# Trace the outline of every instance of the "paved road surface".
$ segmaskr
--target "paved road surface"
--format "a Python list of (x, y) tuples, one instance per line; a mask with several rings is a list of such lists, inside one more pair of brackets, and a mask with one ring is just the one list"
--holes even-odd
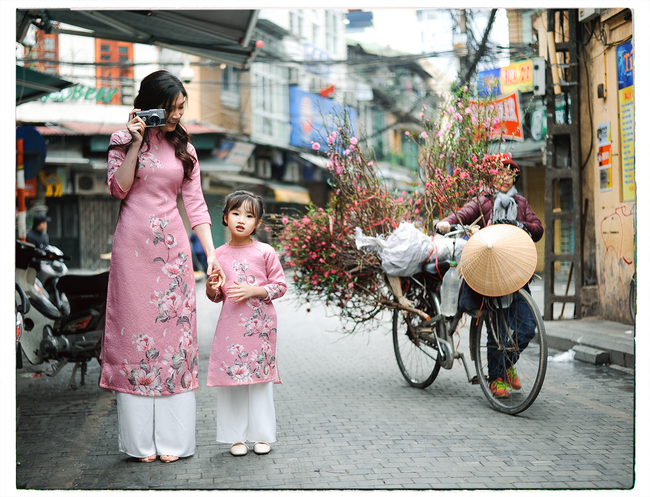
[[(275, 387), (279, 439), (268, 456), (231, 457), (226, 445), (215, 444), (215, 391), (204, 386), (209, 349), (220, 306), (199, 297), (200, 388), (197, 392), (197, 453), (173, 464), (142, 464), (124, 456), (117, 450), (116, 411), (114, 393), (97, 388), (99, 365), (92, 363), (88, 384), (76, 390), (66, 389), (72, 366), (68, 365), (56, 378), (31, 376), (38, 368), (31, 365), (18, 372), (16, 384), (18, 412), (16, 486), (22, 489), (627, 489), (635, 485), (634, 458), (634, 376), (630, 371), (575, 362), (549, 362), (547, 378), (539, 398), (529, 410), (513, 418), (490, 409), (478, 386), (469, 384), (464, 369), (458, 363), (449, 371), (443, 369), (434, 384), (426, 390), (412, 389), (403, 381), (394, 358), (390, 333), (385, 323), (367, 335), (342, 336), (338, 319), (326, 316), (323, 307), (299, 308), (286, 297), (276, 302), (280, 319), (279, 366), (284, 384)], [(467, 332), (462, 331), (462, 345), (467, 344)], [(550, 350), (550, 356), (560, 356), (560, 351)]]

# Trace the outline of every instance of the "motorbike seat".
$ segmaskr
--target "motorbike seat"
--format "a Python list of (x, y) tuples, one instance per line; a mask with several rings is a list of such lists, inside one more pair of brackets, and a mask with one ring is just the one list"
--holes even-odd
[(107, 271), (94, 275), (66, 275), (60, 278), (57, 284), (57, 289), (61, 292), (65, 293), (68, 298), (72, 296), (97, 295), (104, 295), (107, 293), (108, 279), (109, 272)]
[(437, 262), (427, 262), (422, 265), (422, 272), (438, 280), (442, 280), (443, 277), (450, 267), (450, 260), (440, 260)]

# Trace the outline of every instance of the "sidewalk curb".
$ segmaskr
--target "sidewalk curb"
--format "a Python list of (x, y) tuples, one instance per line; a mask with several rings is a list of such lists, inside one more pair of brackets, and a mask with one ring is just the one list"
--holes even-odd
[[(608, 363), (633, 369), (635, 364), (634, 352), (635, 353), (634, 331), (630, 325), (594, 318), (585, 318), (578, 320), (566, 320), (544, 321), (549, 347), (564, 351), (570, 350), (578, 346), (585, 346), (600, 352), (606, 352), (609, 356)], [(586, 362), (599, 363), (591, 360), (585, 356)], [(583, 352), (587, 353), (587, 351), (579, 349), (575, 352)]]

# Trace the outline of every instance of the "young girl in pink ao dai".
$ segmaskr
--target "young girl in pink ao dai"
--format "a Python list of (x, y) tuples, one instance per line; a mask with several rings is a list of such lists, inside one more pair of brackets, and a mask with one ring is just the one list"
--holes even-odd
[(245, 455), (249, 449), (245, 442), (253, 442), (255, 454), (267, 454), (276, 440), (276, 422), (273, 398), (273, 383), (281, 383), (276, 361), (277, 319), (272, 300), (283, 296), (287, 288), (283, 270), (277, 255), (272, 247), (251, 238), (262, 223), (264, 209), (261, 197), (250, 192), (239, 190), (228, 195), (224, 202), (222, 223), (231, 231), (231, 241), (216, 249), (215, 253), (225, 275), (225, 283), (221, 282), (217, 273), (211, 274), (206, 282), (206, 295), (214, 302), (223, 302), (211, 350), (207, 382), (207, 387), (217, 387), (217, 442), (231, 444), (230, 453), (237, 456)]

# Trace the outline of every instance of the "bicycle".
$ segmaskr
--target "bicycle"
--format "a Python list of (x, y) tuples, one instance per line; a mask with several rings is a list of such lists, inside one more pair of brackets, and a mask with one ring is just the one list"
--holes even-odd
[[(449, 260), (423, 263), (422, 272), (407, 278), (400, 278), (404, 297), (412, 302), (412, 307), (424, 312), (429, 318), (402, 308), (396, 308), (393, 312), (393, 327), (392, 331), (394, 350), (400, 371), (410, 385), (417, 388), (426, 388), (434, 382), (441, 368), (451, 369), (456, 358), (462, 362), (470, 383), (479, 384), (490, 405), (498, 411), (514, 415), (522, 412), (531, 406), (541, 390), (546, 371), (548, 349), (545, 329), (541, 314), (526, 286), (513, 294), (502, 297), (483, 297), (481, 309), (464, 312), (460, 310), (453, 316), (449, 317), (440, 314), (440, 289), (443, 277), (450, 266)], [(489, 386), (488, 361), (500, 361), (504, 371), (515, 362), (521, 387), (518, 391), (511, 387), (507, 397), (498, 398), (493, 396)], [(471, 360), (475, 363), (476, 376), (472, 376), (464, 355), (454, 345), (454, 332), (465, 313), (471, 318), (469, 347)], [(464, 232), (464, 228), (452, 227), (452, 231), (447, 236), (458, 236)], [(535, 329), (525, 329), (525, 317), (531, 317)], [(520, 340), (524, 331), (530, 335), (525, 344)]]
[(636, 282), (637, 276), (635, 271), (631, 279), (629, 287), (629, 295), (628, 299), (629, 303), (629, 312), (633, 323), (637, 322), (636, 321), (637, 306), (636, 299), (637, 301), (636, 292), (636, 286), (637, 286)]

